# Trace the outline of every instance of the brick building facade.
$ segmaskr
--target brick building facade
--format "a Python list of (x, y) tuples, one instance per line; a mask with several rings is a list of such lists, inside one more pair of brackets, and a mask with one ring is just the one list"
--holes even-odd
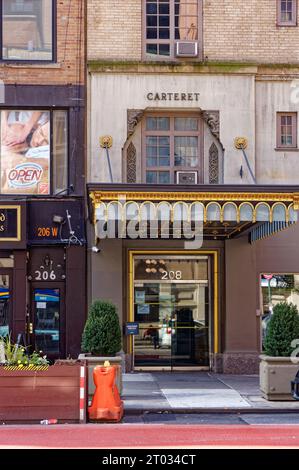
[[(57, 3), (57, 9), (55, 5), (55, 37), (53, 41), (55, 60), (48, 63), (41, 63), (25, 64), (8, 61), (3, 62), (0, 66), (0, 79), (5, 81), (5, 84), (33, 84), (46, 85), (50, 84), (57, 85), (67, 85), (72, 84), (79, 85), (83, 85), (85, 80), (85, 28), (84, 24), (85, 18), (85, 2), (78, 0), (73, 0), (71, 3), (66, 0)], [(25, 34), (23, 39), (26, 40)]]
[[(238, 1), (226, 0), (130, 0), (125, 2), (89, 0), (88, 5), (88, 133), (87, 178), (90, 208), (90, 235), (100, 249), (89, 254), (89, 303), (96, 298), (108, 298), (117, 305), (122, 325), (133, 321), (139, 324), (139, 334), (134, 338), (124, 335), (123, 341), (128, 368), (197, 366), (217, 371), (244, 373), (256, 372), (268, 320), (278, 300), (296, 301), (299, 254), (293, 243), (298, 235), (297, 214), (299, 135), (298, 126), (299, 34), (297, 1), (261, 0)], [(103, 232), (114, 219), (124, 222), (136, 218), (139, 224), (147, 222), (151, 216), (158, 219), (159, 231), (152, 238), (148, 227), (135, 238), (123, 233), (108, 237)], [(202, 222), (203, 240), (200, 247), (188, 246), (185, 235), (177, 235), (174, 224), (179, 210), (190, 223)], [(108, 150), (112, 171), (111, 176), (105, 150), (98, 145), (100, 136), (112, 136), (111, 146)], [(161, 224), (166, 221), (171, 224), (167, 239)], [(283, 291), (283, 285), (290, 274), (292, 287)], [(264, 274), (273, 279), (270, 287)]]
[[(202, 0), (203, 8), (203, 14), (200, 20), (203, 24), (203, 57), (206, 62), (233, 62), (267, 64), (295, 64), (299, 63), (298, 32), (297, 27), (279, 27), (277, 19), (277, 0), (252, 0), (245, 2), (241, 0), (232, 1), (228, 0)], [(142, 60), (142, 38), (144, 6), (140, 0), (131, 0), (120, 2), (113, 0), (88, 0), (89, 13), (88, 24), (88, 54), (89, 60), (103, 60), (138, 61)]]
[(14, 339), (20, 338), (34, 349), (43, 351), (53, 360), (69, 356), (76, 357), (80, 350), (81, 334), (85, 319), (85, 238), (84, 215), (85, 169), (85, 37), (86, 3), (82, 0), (45, 0), (25, 1), (5, 0), (2, 4), (1, 20), (2, 24), (2, 49), (0, 61), (0, 75), (4, 88), (3, 99), (0, 105), (1, 121), (1, 181), (0, 210), (5, 223), (0, 239), (0, 259), (1, 291), (6, 294), (1, 298), (0, 313), (0, 333), (5, 334), (11, 332)]

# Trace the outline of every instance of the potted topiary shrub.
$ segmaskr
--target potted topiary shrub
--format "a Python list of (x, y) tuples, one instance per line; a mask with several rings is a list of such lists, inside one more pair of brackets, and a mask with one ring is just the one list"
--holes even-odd
[(294, 379), (299, 367), (299, 358), (294, 357), (295, 340), (299, 340), (299, 313), (297, 308), (294, 304), (283, 302), (276, 305), (273, 309), (273, 313), (269, 321), (264, 343), (264, 354), (260, 357), (261, 361), (260, 366), (260, 388), (264, 397), (268, 400), (292, 400), (290, 382)]
[(121, 351), (121, 331), (116, 307), (110, 301), (95, 300), (89, 309), (89, 313), (82, 336), (82, 348), (83, 354), (79, 354), (79, 360), (87, 360), (88, 370), (88, 376), (89, 394), (90, 398), (94, 394), (93, 369), (98, 365), (103, 365), (107, 360), (112, 365), (118, 366), (117, 377), (117, 384), (120, 394), (122, 391), (122, 376), (121, 371), (122, 357), (116, 354)]

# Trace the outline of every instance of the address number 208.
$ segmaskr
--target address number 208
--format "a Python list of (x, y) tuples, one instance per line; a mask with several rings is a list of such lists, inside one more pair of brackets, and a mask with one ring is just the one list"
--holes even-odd
[(162, 280), (182, 280), (182, 271), (163, 271), (162, 274)]

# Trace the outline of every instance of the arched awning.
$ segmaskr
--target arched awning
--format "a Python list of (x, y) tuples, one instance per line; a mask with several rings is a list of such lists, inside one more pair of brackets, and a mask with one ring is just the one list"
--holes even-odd
[[(117, 238), (117, 227), (121, 226), (123, 231), (128, 224), (134, 222), (143, 228), (143, 238), (147, 238), (148, 228), (151, 223), (157, 227), (158, 238), (162, 238), (161, 233), (161, 228), (169, 224), (170, 237), (180, 238), (174, 235), (180, 224), (188, 224), (193, 227), (201, 223), (204, 238), (211, 239), (226, 239), (235, 237), (247, 231), (255, 230), (255, 240), (259, 239), (259, 235), (268, 236), (297, 222), (299, 203), (299, 192), (276, 191), (272, 187), (271, 191), (256, 191), (257, 187), (254, 187), (254, 191), (244, 191), (242, 186), (229, 191), (216, 191), (217, 186), (202, 192), (202, 187), (195, 186), (200, 190), (195, 191), (193, 186), (188, 191), (175, 187), (176, 191), (170, 191), (168, 186), (164, 186), (164, 191), (149, 190), (149, 186), (143, 185), (133, 192), (132, 185), (89, 185), (90, 204), (90, 215), (95, 227), (96, 237), (98, 234), (98, 230), (109, 224), (114, 227)], [(256, 230), (261, 226), (265, 227), (267, 223), (267, 228)]]

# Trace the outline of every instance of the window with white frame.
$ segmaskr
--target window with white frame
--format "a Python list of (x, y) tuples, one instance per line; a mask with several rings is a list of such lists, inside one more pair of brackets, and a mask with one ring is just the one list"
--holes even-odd
[(297, 0), (277, 0), (277, 22), (278, 26), (296, 26), (297, 24)]
[(195, 176), (194, 181), (202, 183), (203, 177), (202, 146), (202, 121), (196, 114), (186, 115), (164, 115), (149, 115), (145, 118), (143, 126), (143, 178), (145, 183), (152, 184), (169, 184), (177, 182), (177, 173), (181, 171), (189, 173)]
[(144, 0), (144, 33), (145, 37), (144, 44), (145, 44), (144, 51), (145, 58), (159, 59), (174, 58), (178, 55), (177, 45), (182, 42), (187, 45), (196, 44), (193, 55), (200, 58), (200, 49), (202, 30), (202, 0)]
[(277, 115), (277, 148), (286, 149), (297, 148), (297, 113), (286, 113), (279, 112)]

